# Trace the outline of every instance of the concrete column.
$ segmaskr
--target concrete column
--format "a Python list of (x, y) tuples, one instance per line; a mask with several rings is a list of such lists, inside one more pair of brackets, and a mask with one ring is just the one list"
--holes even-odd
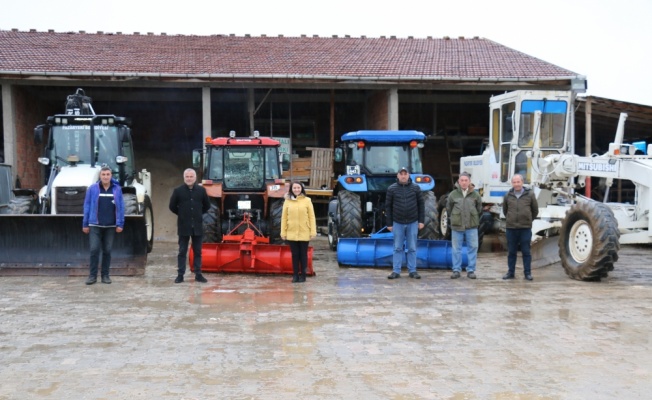
[(398, 93), (396, 88), (391, 88), (393, 89), (388, 90), (388, 130), (398, 130), (399, 125), (398, 121), (399, 113)]
[(255, 129), (254, 122), (255, 108), (255, 104), (254, 89), (248, 89), (248, 105), (249, 127), (249, 132), (245, 132), (245, 134), (239, 136), (243, 136), (247, 137), (252, 136)]
[(202, 143), (204, 143), (206, 137), (212, 137), (212, 130), (211, 107), (211, 87), (203, 87), (202, 90), (202, 133), (203, 131)]
[(4, 150), (4, 163), (7, 164), (12, 165), (13, 180), (15, 180), (16, 172), (16, 156), (17, 158), (16, 145), (17, 139), (16, 137), (14, 105), (12, 93), (12, 85), (8, 84), (2, 84), (1, 93), (2, 91), (2, 101)]

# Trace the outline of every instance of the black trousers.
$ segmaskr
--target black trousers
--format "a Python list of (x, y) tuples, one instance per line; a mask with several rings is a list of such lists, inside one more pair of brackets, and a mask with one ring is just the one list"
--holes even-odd
[(179, 236), (178, 245), (179, 243), (178, 262), (178, 275), (185, 275), (187, 254), (190, 240), (192, 240), (192, 248), (194, 255), (194, 259), (193, 266), (195, 274), (201, 274), (202, 256), (201, 258), (202, 241), (202, 235), (195, 235), (191, 236)]
[(308, 264), (308, 253), (309, 241), (288, 241), (292, 254), (292, 258), (293, 272), (295, 276), (303, 275), (305, 278)]

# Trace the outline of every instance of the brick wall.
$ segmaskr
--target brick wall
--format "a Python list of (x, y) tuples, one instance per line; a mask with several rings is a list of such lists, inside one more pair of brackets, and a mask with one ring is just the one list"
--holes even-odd
[(384, 91), (373, 92), (368, 101), (367, 122), (367, 126), (372, 130), (385, 130), (389, 129), (389, 125), (388, 115), (389, 111), (388, 106), (388, 93)]
[(36, 125), (44, 123), (48, 114), (46, 107), (26, 88), (18, 86), (12, 86), (12, 95), (14, 103), (14, 120), (16, 132), (16, 160), (15, 165), (16, 175), (20, 180), (22, 188), (28, 188), (39, 189), (43, 184), (43, 167), (36, 159), (42, 155), (44, 143), (39, 144), (35, 144), (34, 139), (34, 129)]

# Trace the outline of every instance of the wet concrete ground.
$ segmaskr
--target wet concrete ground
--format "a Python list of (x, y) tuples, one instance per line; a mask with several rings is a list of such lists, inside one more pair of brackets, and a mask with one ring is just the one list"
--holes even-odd
[(288, 276), (207, 275), (209, 282), (174, 284), (176, 243), (156, 243), (144, 277), (113, 277), (113, 284), (84, 285), (84, 278), (46, 277), (3, 277), (0, 282), (0, 399), (498, 399), (648, 399), (652, 390), (652, 271), (649, 247), (623, 246), (615, 271), (601, 284), (568, 280), (559, 264), (534, 270), (534, 282), (523, 281), (521, 272), (514, 281), (502, 281), (507, 256), (502, 252), (482, 252), (478, 258), (478, 280), (451, 280), (449, 270), (423, 270), (421, 281), (408, 278), (387, 281), (388, 269), (339, 268), (324, 236), (314, 240), (316, 277), (303, 284), (292, 284)]

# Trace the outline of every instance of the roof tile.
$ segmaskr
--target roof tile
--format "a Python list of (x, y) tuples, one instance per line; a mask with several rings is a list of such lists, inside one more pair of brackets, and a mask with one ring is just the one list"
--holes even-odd
[(155, 73), (159, 74), (278, 75), (326, 77), (331, 76), (362, 78), (396, 77), (422, 79), (434, 78), (472, 80), (492, 78), (548, 78), (577, 76), (573, 72), (504, 46), (490, 40), (481, 38), (451, 39), (386, 38), (267, 37), (216, 35), (214, 36), (92, 33), (22, 32), (23, 31), (0, 31), (0, 71), (70, 73), (95, 72), (121, 74)]

